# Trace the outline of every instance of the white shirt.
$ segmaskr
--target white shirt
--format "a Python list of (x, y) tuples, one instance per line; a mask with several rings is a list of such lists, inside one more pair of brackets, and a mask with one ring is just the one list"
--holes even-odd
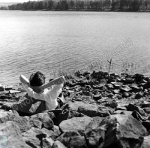
[(49, 110), (55, 109), (57, 106), (58, 105), (57, 98), (62, 91), (63, 85), (64, 84), (57, 85), (53, 85), (51, 89), (44, 89), (44, 92), (42, 93), (37, 93), (33, 91), (33, 89), (24, 84), (23, 83), (24, 88), (27, 92), (29, 96), (34, 98), (35, 99), (43, 100), (47, 103), (45, 103), (46, 105), (46, 109)]

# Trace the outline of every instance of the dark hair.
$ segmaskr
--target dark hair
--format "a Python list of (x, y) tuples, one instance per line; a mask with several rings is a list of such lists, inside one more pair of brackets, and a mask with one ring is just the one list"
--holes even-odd
[(38, 72), (31, 74), (29, 81), (31, 86), (42, 86), (45, 82), (45, 75), (43, 74), (39, 71)]

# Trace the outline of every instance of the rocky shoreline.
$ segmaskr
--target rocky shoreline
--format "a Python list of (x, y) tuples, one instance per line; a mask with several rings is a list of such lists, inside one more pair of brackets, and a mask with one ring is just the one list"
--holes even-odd
[[(140, 74), (130, 75), (123, 73), (120, 75), (113, 73), (109, 75), (107, 72), (98, 71), (94, 71), (91, 73), (87, 71), (82, 73), (79, 71), (72, 76), (66, 76), (67, 81), (63, 89), (63, 95), (59, 96), (60, 108), (50, 111), (41, 112), (38, 108), (43, 102), (33, 100), (27, 97), (26, 92), (20, 87), (5, 86), (1, 85), (0, 89), (0, 148), (150, 148), (150, 78)], [(16, 104), (20, 104), (19, 108)]]

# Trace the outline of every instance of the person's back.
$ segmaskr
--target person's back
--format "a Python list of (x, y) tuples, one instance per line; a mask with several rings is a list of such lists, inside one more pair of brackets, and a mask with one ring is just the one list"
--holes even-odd
[(58, 105), (57, 98), (62, 91), (63, 85), (65, 81), (65, 78), (63, 76), (56, 79), (46, 84), (45, 83), (45, 77), (42, 73), (38, 71), (39, 72), (34, 73), (31, 75), (29, 81), (25, 76), (21, 75), (20, 78), (20, 80), (22, 83), (29, 96), (35, 98), (33, 99), (44, 100), (46, 103), (46, 109), (49, 110), (55, 109)]

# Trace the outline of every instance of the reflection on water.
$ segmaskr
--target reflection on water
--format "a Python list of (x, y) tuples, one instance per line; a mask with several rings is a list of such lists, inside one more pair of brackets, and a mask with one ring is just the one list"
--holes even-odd
[(107, 60), (113, 59), (113, 64), (112, 66), (114, 71), (119, 72), (127, 68), (136, 71), (149, 73), (150, 55), (150, 49), (149, 51), (150, 44), (149, 39), (150, 41), (150, 18), (149, 13), (137, 13), (103, 12), (61, 12), (39, 11), (0, 11), (0, 68), (1, 78), (0, 83), (18, 83), (19, 79), (18, 78), (20, 74), (24, 74), (28, 77), (33, 71), (42, 70), (49, 78), (53, 76), (55, 71), (61, 70), (64, 71), (70, 71), (76, 69), (80, 69), (87, 68), (87, 65), (93, 64), (92, 68), (97, 67), (108, 65)]

